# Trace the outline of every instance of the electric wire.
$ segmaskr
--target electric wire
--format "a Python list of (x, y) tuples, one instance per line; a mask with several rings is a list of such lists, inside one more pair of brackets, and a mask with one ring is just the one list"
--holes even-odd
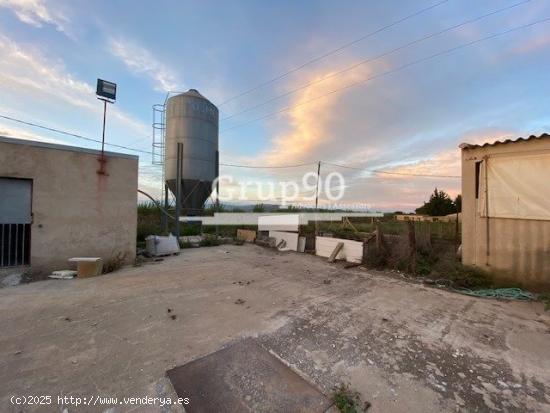
[[(12, 121), (34, 127), (65, 135), (77, 138), (96, 143), (102, 143), (101, 140), (88, 137), (75, 133), (62, 130), (31, 122), (0, 114), (0, 118)], [(291, 168), (313, 165), (314, 163), (299, 164), (293, 165), (262, 166), (256, 165), (249, 165), (229, 164), (221, 163), (218, 165), (222, 166), (239, 168), (268, 169)], [(105, 145), (151, 155), (153, 155), (152, 151), (147, 151), (122, 145), (105, 142)], [(149, 166), (157, 166), (155, 165), (146, 165)]]
[[(101, 144), (101, 140), (91, 138), (78, 134), (50, 127), (0, 114), (0, 118), (6, 119), (27, 125), (70, 136)], [(402, 173), (372, 169), (361, 168), (342, 165), (324, 161), (319, 161), (323, 164), (335, 166), (343, 168), (365, 171), (384, 174), (399, 175), (423, 177), (456, 178), (460, 178), (459, 176), (443, 175), (432, 175), (420, 174)], [(312, 162), (308, 163), (287, 165), (266, 166), (256, 165), (252, 165), (232, 164), (220, 163), (219, 166), (253, 169), (274, 169), (293, 168), (317, 165), (319, 162)], [(105, 145), (109, 145), (115, 147), (130, 150), (147, 154), (153, 154), (150, 152), (122, 145), (107, 143), (106, 141)], [(156, 167), (156, 165), (140, 165), (140, 168), (147, 167)], [(146, 173), (153, 173), (155, 172), (150, 170)]]
[(372, 169), (357, 167), (355, 167), (327, 162), (323, 161), (323, 163), (329, 165), (347, 169), (369, 172), (374, 173), (394, 175), (405, 176), (427, 177), (440, 178), (455, 178), (459, 179), (462, 176), (452, 175), (447, 175), (425, 174), (421, 174), (402, 172), (398, 172), (388, 171), (377, 169)]
[(297, 92), (305, 89), (309, 87), (345, 73), (365, 64), (374, 62), (382, 58), (427, 40), (448, 32), (464, 26), (481, 20), (494, 15), (511, 9), (530, 2), (532, 0), (523, 0), (523, 1), (495, 10), (485, 14), (462, 22), (433, 33), (421, 37), (409, 42), (383, 53), (356, 63), (341, 70), (327, 75), (321, 78), (305, 84), (282, 94), (275, 96), (260, 103), (249, 107), (223, 118), (219, 121), (225, 121), (245, 113), (252, 111), (284, 97), (290, 96)]
[(419, 64), (436, 58), (474, 45), (488, 40), (503, 36), (510, 33), (524, 29), (549, 21), (550, 17), (536, 20), (536, 21), (509, 29), (465, 43), (459, 45), (407, 63), (386, 71), (333, 90), (329, 92), (307, 100), (295, 105), (290, 105), (278, 110), (231, 127), (223, 129), (219, 132), (226, 132), (232, 130), (269, 118), (315, 101), (333, 94), (368, 82), (403, 70)]
[[(102, 143), (102, 141), (98, 139), (91, 138), (81, 135), (75, 133), (69, 132), (54, 128), (49, 127), (31, 122), (23, 120), (0, 114), (0, 118), (16, 122), (22, 124), (39, 128), (53, 132), (69, 136), (74, 137), (88, 141), (98, 143)], [(147, 154), (152, 154), (152, 152), (138, 149), (122, 145), (114, 144), (105, 142), (105, 145)]]
[(417, 16), (448, 2), (448, 0), (443, 0), (406, 16), (379, 28), (358, 38), (347, 43), (308, 61), (288, 71), (269, 80), (259, 84), (245, 91), (233, 96), (218, 104), (217, 106), (222, 106), (234, 100), (275, 82), (284, 78), (289, 75), (298, 71), (309, 65), (339, 52), (353, 45), (377, 34)]

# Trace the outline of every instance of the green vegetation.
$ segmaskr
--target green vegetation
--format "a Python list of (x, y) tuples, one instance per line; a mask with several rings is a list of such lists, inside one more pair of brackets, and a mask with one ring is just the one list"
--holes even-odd
[(491, 275), (477, 268), (464, 265), (450, 253), (437, 254), (421, 252), (417, 253), (416, 270), (417, 275), (425, 276), (434, 280), (447, 280), (451, 281), (454, 288), (465, 288), (470, 289), (489, 288), (494, 287)]
[(183, 249), (192, 248), (194, 247), (192, 243), (187, 241), (180, 241), (180, 248)]
[(219, 246), (221, 243), (216, 237), (207, 235), (200, 241), (199, 245), (202, 247), (215, 246)]
[(550, 309), (550, 293), (543, 293), (538, 295), (538, 301), (540, 301), (545, 304), (545, 311), (549, 311)]
[[(138, 247), (145, 248), (145, 238), (149, 235), (167, 235), (175, 232), (175, 223), (173, 219), (168, 218), (168, 228), (167, 232), (162, 225), (162, 213), (158, 207), (152, 202), (144, 202), (139, 204), (138, 205), (137, 210), (138, 214), (137, 231), (137, 243)], [(180, 234), (183, 236), (199, 235), (201, 232), (201, 226), (198, 224), (180, 224)], [(167, 212), (173, 216), (176, 212), (172, 209)]]
[(461, 195), (456, 196), (454, 202), (447, 193), (442, 190), (435, 189), (431, 195), (429, 201), (424, 203), (421, 207), (417, 208), (415, 212), (420, 215), (439, 216), (443, 216), (462, 211), (461, 210)]
[(153, 202), (144, 202), (139, 204), (138, 205), (137, 212), (138, 217), (137, 228), (137, 237), (138, 245), (141, 245), (145, 246), (144, 242), (146, 236), (153, 234), (161, 235), (162, 233), (160, 211), (158, 207)]
[(262, 203), (257, 203), (253, 208), (253, 212), (265, 212), (265, 205)]
[(332, 400), (339, 411), (343, 413), (360, 413), (367, 410), (370, 405), (369, 403), (365, 403), (363, 410), (361, 407), (361, 402), (359, 393), (350, 389), (349, 385), (343, 384), (335, 388), (332, 396)]
[(228, 209), (224, 204), (220, 203), (217, 205), (213, 203), (204, 208), (204, 215), (214, 215), (214, 213), (219, 212), (227, 212)]
[[(372, 218), (350, 218), (351, 225), (343, 224), (340, 222), (319, 222), (319, 231), (322, 233), (329, 233), (338, 238), (362, 240), (369, 233), (373, 233), (376, 229), (376, 222), (373, 222)], [(460, 237), (460, 225), (457, 232), (456, 222), (415, 222), (415, 227), (417, 232), (429, 232), (431, 237), (435, 239), (445, 239), (451, 241), (459, 241)], [(406, 235), (408, 231), (407, 221), (397, 221), (389, 218), (378, 221), (384, 235)], [(314, 222), (302, 228), (304, 234), (315, 234), (315, 227)]]
[(120, 252), (115, 255), (114, 255), (105, 262), (103, 266), (103, 273), (105, 274), (110, 273), (116, 271), (122, 267), (126, 258), (126, 254)]

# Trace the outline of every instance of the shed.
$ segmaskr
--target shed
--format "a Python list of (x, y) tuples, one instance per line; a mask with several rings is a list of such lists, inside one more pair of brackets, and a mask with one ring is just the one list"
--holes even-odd
[(125, 263), (132, 263), (135, 259), (137, 220), (137, 201), (138, 157), (121, 153), (103, 152), (90, 149), (42, 142), (0, 137), (0, 223), (0, 272), (5, 273), (14, 269), (23, 270), (32, 274), (47, 274), (54, 270), (67, 269), (69, 257), (102, 257), (105, 262), (115, 259)]
[(492, 273), (498, 280), (517, 283), (536, 290), (550, 289), (550, 134), (486, 143), (481, 145), (464, 143), (460, 145), (462, 152), (462, 255), (464, 264), (477, 266)]

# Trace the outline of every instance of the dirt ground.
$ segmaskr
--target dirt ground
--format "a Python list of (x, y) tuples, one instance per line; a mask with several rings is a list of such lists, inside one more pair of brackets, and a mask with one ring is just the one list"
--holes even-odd
[[(507, 302), (474, 298), (412, 283), (387, 274), (343, 267), (310, 255), (278, 252), (252, 245), (185, 249), (180, 256), (90, 279), (46, 281), (0, 289), (0, 411), (64, 411), (57, 403), (57, 395), (88, 397), (173, 397), (165, 371), (245, 337), (256, 337), (258, 341), (327, 394), (339, 383), (348, 383), (372, 404), (369, 412), (514, 411), (550, 411), (550, 313), (545, 313), (541, 303)], [(67, 411), (117, 412), (122, 411), (181, 411), (180, 406), (67, 406)], [(10, 396), (52, 395), (54, 404), (47, 406), (14, 406)]]

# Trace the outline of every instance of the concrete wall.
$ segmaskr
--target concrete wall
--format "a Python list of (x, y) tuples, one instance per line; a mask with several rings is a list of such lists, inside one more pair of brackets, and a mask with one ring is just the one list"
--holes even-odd
[(101, 257), (106, 261), (118, 254), (124, 255), (125, 264), (134, 262), (136, 249), (138, 157), (106, 152), (106, 175), (99, 175), (98, 151), (0, 137), (0, 177), (27, 178), (33, 180), (32, 201), (33, 222), (31, 228), (31, 272), (36, 273), (48, 273), (52, 270), (69, 268), (68, 258), (80, 256)]
[(525, 141), (513, 142), (491, 146), (462, 149), (462, 255), (464, 265), (474, 265), (492, 272), (500, 281), (514, 281), (534, 290), (550, 290), (550, 221), (540, 220), (497, 218), (489, 218), (489, 249), (487, 245), (487, 218), (480, 216), (477, 203), (482, 201), (482, 196), (476, 201), (475, 192), (475, 162), (483, 160), (484, 156), (489, 156), (489, 163), (491, 157), (507, 155), (517, 156), (524, 154), (546, 152), (550, 151), (550, 139), (533, 139)]

